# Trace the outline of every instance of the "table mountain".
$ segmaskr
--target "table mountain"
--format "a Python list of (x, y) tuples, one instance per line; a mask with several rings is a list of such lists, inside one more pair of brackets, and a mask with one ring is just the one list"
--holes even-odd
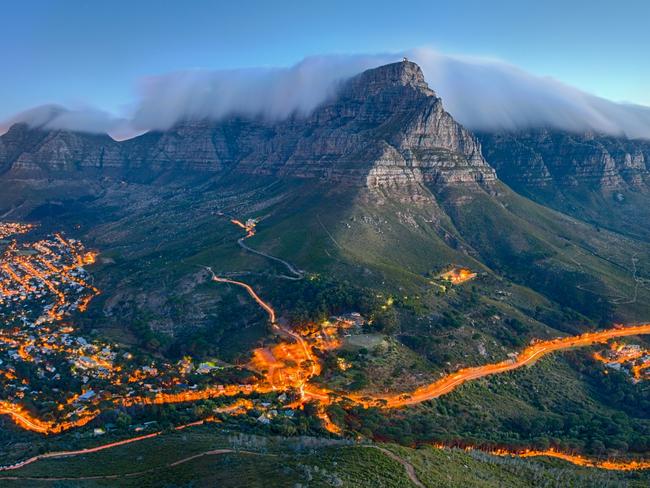
[(0, 166), (12, 179), (85, 177), (97, 173), (126, 175), (133, 171), (146, 171), (152, 174), (173, 170), (219, 172), (309, 178), (359, 186), (387, 186), (410, 182), (425, 182), (437, 185), (488, 185), (495, 180), (495, 172), (484, 160), (477, 139), (444, 110), (441, 100), (428, 86), (419, 67), (408, 60), (366, 71), (344, 83), (335, 97), (306, 117), (295, 116), (281, 121), (233, 117), (217, 122), (203, 120), (184, 122), (166, 132), (151, 132), (124, 142), (117, 142), (105, 135), (92, 135), (59, 130), (30, 129), (24, 125), (16, 125), (0, 139)]

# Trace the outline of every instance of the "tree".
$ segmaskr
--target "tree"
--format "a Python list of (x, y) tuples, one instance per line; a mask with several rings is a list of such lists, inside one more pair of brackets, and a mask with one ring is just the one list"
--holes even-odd
[(124, 412), (119, 412), (118, 414), (115, 422), (118, 428), (122, 429), (126, 429), (131, 425), (132, 421), (132, 420), (131, 416)]
[(398, 317), (396, 311), (392, 308), (388, 309), (380, 313), (375, 317), (374, 322), (376, 329), (388, 335), (392, 334), (397, 330), (398, 324)]

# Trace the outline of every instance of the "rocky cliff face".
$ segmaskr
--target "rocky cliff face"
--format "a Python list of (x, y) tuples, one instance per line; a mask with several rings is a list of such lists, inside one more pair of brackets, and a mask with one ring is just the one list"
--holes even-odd
[(118, 144), (107, 135), (93, 135), (76, 133), (65, 131), (45, 131), (29, 128), (24, 124), (19, 124), (14, 126), (0, 139), (4, 150), (0, 149), (0, 171), (10, 172), (14, 176), (43, 177), (64, 176), (70, 173), (88, 170), (121, 169), (124, 163)]
[(523, 187), (533, 189), (548, 187), (563, 189), (580, 186), (601, 190), (627, 190), (644, 191), (650, 189), (650, 141), (634, 141), (616, 137), (592, 134), (575, 134), (567, 132), (538, 129), (523, 132), (505, 133), (479, 134), (486, 159), (496, 168), (500, 178), (517, 189)]
[(104, 135), (97, 136), (61, 131), (30, 130), (25, 126), (15, 126), (0, 139), (0, 169), (14, 178), (77, 177), (98, 173), (127, 175), (130, 171), (143, 170), (153, 173), (178, 170), (187, 171), (229, 172), (317, 179), (342, 184), (373, 187), (381, 187), (417, 182), (432, 186), (447, 185), (487, 186), (496, 179), (495, 172), (482, 157), (479, 143), (471, 133), (457, 123), (444, 109), (441, 101), (427, 85), (418, 65), (405, 61), (369, 70), (344, 83), (336, 97), (305, 118), (294, 117), (283, 121), (250, 120), (235, 117), (219, 122), (199, 121), (184, 123), (165, 133), (149, 133), (128, 141), (117, 142)]

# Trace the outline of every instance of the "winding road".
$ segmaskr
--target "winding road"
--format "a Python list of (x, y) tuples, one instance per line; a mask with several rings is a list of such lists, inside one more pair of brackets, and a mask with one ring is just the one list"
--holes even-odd
[(465, 382), (491, 375), (498, 374), (514, 370), (533, 363), (544, 356), (558, 351), (572, 348), (589, 346), (595, 343), (603, 343), (611, 339), (630, 336), (650, 334), (650, 323), (624, 327), (617, 327), (602, 331), (590, 332), (577, 336), (573, 336), (537, 342), (520, 352), (515, 359), (487, 365), (462, 369), (426, 386), (416, 389), (412, 394), (401, 394), (375, 399), (386, 403), (386, 407), (393, 408), (416, 404), (433, 399), (450, 392)]
[(247, 234), (237, 240), (238, 245), (248, 252), (255, 254), (276, 262), (283, 264), (293, 276), (280, 275), (281, 278), (292, 280), (301, 280), (304, 276), (304, 272), (298, 269), (287, 261), (280, 258), (255, 249), (249, 246), (245, 242), (245, 240), (254, 236), (256, 232), (255, 228), (256, 222), (252, 221), (247, 222), (246, 224), (236, 219), (231, 219), (231, 222), (247, 231)]

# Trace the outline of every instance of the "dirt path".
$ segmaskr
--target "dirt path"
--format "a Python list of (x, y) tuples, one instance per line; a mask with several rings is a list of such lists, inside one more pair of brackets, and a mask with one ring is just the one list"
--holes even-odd
[(416, 474), (415, 469), (409, 462), (388, 449), (377, 446), (368, 446), (376, 449), (380, 451), (387, 456), (401, 464), (404, 468), (408, 477), (413, 484), (419, 488), (426, 488), (424, 484), (419, 480)]
[[(109, 480), (139, 476), (145, 474), (159, 471), (166, 468), (172, 468), (177, 466), (202, 457), (208, 456), (228, 454), (235, 454), (266, 456), (276, 456), (273, 454), (264, 454), (250, 451), (246, 451), (231, 449), (216, 449), (203, 452), (157, 467), (139, 471), (121, 474), (99, 475), (91, 476), (69, 477), (34, 477), (4, 476), (0, 477), (0, 480), (11, 480), (18, 481), (22, 480), (39, 481), (79, 481), (102, 480)], [(87, 453), (89, 451), (76, 451), (78, 452), (69, 453), (64, 457), (72, 457), (78, 455)], [(49, 458), (60, 457), (64, 456), (49, 456)]]

